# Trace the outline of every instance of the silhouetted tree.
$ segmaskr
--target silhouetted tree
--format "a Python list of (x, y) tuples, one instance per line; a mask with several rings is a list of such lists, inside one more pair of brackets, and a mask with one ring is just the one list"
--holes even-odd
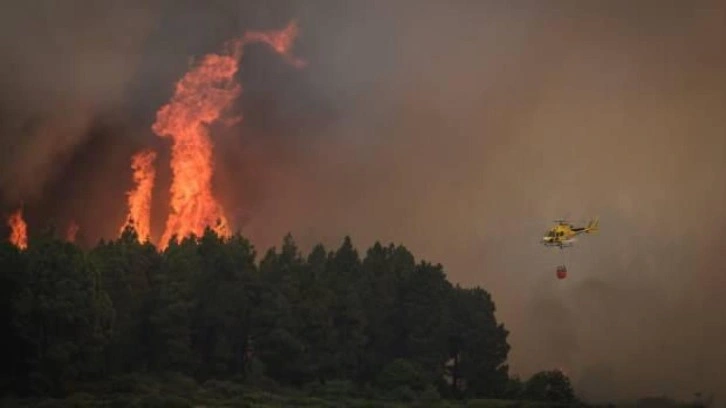
[(17, 272), (24, 273), (23, 285), (15, 296), (13, 308), (16, 334), (28, 345), (27, 363), (29, 367), (26, 378), (32, 391), (45, 394), (61, 395), (70, 390), (77, 381), (96, 377), (102, 373), (102, 353), (110, 338), (113, 319), (113, 311), (110, 299), (102, 289), (98, 271), (87, 255), (74, 245), (59, 240), (48, 234), (33, 240), (24, 255), (26, 259), (24, 270)]
[[(495, 307), (490, 295), (481, 288), (463, 289), (457, 286), (451, 294), (449, 313), (447, 320), (449, 326), (448, 351), (453, 363), (450, 374), (455, 395), (465, 388), (465, 396), (495, 397), (504, 395), (508, 380), (508, 367), (505, 363), (510, 348), (507, 342), (508, 331), (494, 317)], [(466, 384), (462, 387), (458, 386), (462, 380)]]
[(105, 350), (106, 375), (112, 375), (146, 369), (149, 352), (149, 339), (147, 335), (149, 324), (146, 311), (151, 287), (151, 276), (159, 270), (162, 259), (152, 244), (140, 244), (133, 227), (127, 227), (118, 239), (107, 243), (103, 241), (91, 251), (91, 258), (99, 271), (102, 289), (109, 295), (114, 311), (114, 319), (110, 341)]
[(561, 403), (570, 403), (575, 401), (575, 396), (568, 377), (561, 370), (553, 370), (551, 371), (544, 371), (536, 373), (524, 384), (523, 396), (528, 399), (542, 401)]

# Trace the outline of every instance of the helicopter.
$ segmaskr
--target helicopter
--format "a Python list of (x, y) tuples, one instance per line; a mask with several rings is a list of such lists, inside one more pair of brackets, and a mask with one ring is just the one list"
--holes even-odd
[(561, 249), (573, 246), (575, 241), (575, 237), (583, 233), (589, 234), (598, 231), (599, 223), (598, 218), (594, 218), (585, 227), (576, 227), (567, 221), (565, 220), (555, 220), (556, 225), (550, 229), (542, 239), (541, 243), (546, 246), (551, 247), (558, 247)]

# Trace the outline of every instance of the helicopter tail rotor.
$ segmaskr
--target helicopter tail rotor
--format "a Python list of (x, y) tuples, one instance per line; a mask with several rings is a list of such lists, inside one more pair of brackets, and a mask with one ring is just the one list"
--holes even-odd
[(590, 221), (585, 229), (585, 232), (588, 233), (597, 232), (599, 229), (599, 219), (600, 218), (596, 217), (594, 219)]

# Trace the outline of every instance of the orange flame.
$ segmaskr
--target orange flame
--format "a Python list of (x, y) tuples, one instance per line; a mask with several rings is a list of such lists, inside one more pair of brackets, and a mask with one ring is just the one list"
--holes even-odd
[(127, 193), (129, 211), (126, 222), (121, 228), (121, 234), (127, 226), (133, 226), (141, 242), (149, 241), (150, 236), (151, 201), (156, 172), (155, 174), (154, 162), (156, 158), (156, 152), (149, 150), (143, 150), (134, 155), (132, 159), (133, 178), (136, 185), (135, 189)]
[(23, 250), (27, 248), (27, 225), (23, 218), (23, 213), (22, 209), (23, 208), (19, 209), (8, 218), (8, 226), (10, 226), (11, 230), (10, 238), (9, 239), (11, 243), (20, 249)]
[(75, 221), (71, 221), (69, 225), (66, 233), (66, 237), (67, 241), (72, 243), (75, 242), (77, 234), (79, 230), (79, 226), (78, 225)]
[(219, 119), (222, 113), (242, 91), (242, 87), (235, 80), (244, 45), (253, 42), (265, 42), (294, 65), (299, 67), (305, 63), (290, 56), (289, 50), (297, 33), (297, 27), (294, 22), (281, 31), (247, 33), (243, 38), (229, 43), (231, 49), (228, 55), (208, 54), (176, 84), (175, 93), (170, 102), (159, 109), (152, 130), (161, 137), (168, 137), (172, 139), (171, 165), (173, 178), (171, 188), (171, 210), (159, 245), (163, 250), (174, 236), (180, 238), (192, 235), (201, 236), (206, 227), (211, 226), (218, 235), (225, 237), (230, 236), (230, 229), (222, 207), (212, 193), (213, 160), (212, 153), (213, 147), (207, 126)]
[(234, 48), (234, 54), (237, 59), (241, 58), (242, 54), (242, 48), (247, 44), (255, 42), (262, 42), (267, 44), (275, 51), (286, 59), (289, 63), (297, 68), (302, 68), (307, 64), (304, 60), (296, 58), (290, 54), (293, 42), (297, 37), (299, 32), (297, 24), (294, 20), (284, 29), (280, 31), (249, 32), (240, 40), (233, 42)]

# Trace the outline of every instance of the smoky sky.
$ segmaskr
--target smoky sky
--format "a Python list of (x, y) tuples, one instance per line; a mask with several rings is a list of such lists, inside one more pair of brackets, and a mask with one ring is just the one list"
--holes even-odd
[[(693, 392), (726, 389), (726, 323), (720, 315), (726, 306), (723, 246), (726, 157), (726, 9), (719, 0), (695, 2), (435, 1), (304, 1), (254, 2), (250, 1), (58, 2), (40, 0), (7, 5), (0, 19), (1, 68), (0, 125), (0, 196), (5, 212), (23, 204), (32, 231), (52, 222), (62, 228), (73, 219), (80, 225), (79, 238), (90, 243), (115, 235), (125, 215), (125, 193), (131, 186), (130, 156), (142, 147), (158, 150), (153, 233), (159, 236), (168, 206), (169, 144), (151, 132), (156, 110), (170, 98), (175, 81), (189, 69), (194, 59), (219, 50), (224, 42), (251, 29), (279, 29), (295, 18), (302, 32), (292, 52), (309, 63), (298, 70), (262, 46), (248, 46), (238, 77), (245, 91), (231, 110), (245, 119), (237, 126), (214, 126), (215, 190), (233, 223), (262, 250), (277, 244), (290, 231), (305, 251), (318, 241), (334, 248), (348, 234), (361, 249), (377, 240), (404, 244), (419, 258), (443, 263), (452, 282), (482, 286), (492, 293), (499, 317), (510, 331), (510, 369), (524, 378), (540, 369), (561, 368), (568, 372), (581, 396), (594, 400), (665, 394), (687, 399)], [(581, 222), (599, 215), (602, 230), (563, 252), (542, 248), (537, 241), (554, 219), (565, 217)], [(557, 281), (554, 267), (565, 262), (569, 278)]]

